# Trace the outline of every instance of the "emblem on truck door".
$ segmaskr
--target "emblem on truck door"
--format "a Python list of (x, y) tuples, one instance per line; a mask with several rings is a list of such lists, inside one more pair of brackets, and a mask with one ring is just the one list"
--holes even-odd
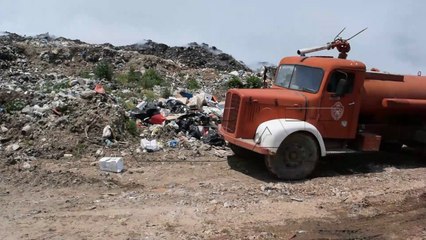
[(331, 108), (331, 115), (333, 119), (337, 121), (337, 120), (341, 119), (344, 113), (344, 107), (341, 102), (336, 102)]

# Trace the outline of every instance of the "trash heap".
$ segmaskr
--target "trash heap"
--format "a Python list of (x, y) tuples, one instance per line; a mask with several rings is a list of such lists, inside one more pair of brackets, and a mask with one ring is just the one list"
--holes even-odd
[(250, 71), (250, 69), (241, 62), (238, 61), (228, 54), (224, 53), (214, 46), (210, 46), (205, 43), (199, 44), (194, 42), (190, 43), (186, 46), (181, 46), (171, 47), (165, 44), (158, 43), (148, 40), (141, 43), (120, 47), (123, 49), (134, 51), (147, 55), (154, 55), (165, 59), (169, 59), (180, 62), (192, 68), (211, 68), (223, 71), (230, 71), (237, 70)]
[[(40, 159), (78, 158), (90, 156), (104, 156), (105, 149), (123, 149), (133, 152), (175, 151), (188, 150), (195, 154), (209, 154), (223, 150), (224, 140), (217, 134), (217, 127), (221, 120), (224, 105), (219, 102), (224, 99), (227, 81), (236, 76), (242, 77), (254, 75), (247, 67), (216, 48), (205, 44), (199, 45), (194, 43), (184, 47), (167, 47), (165, 52), (158, 51), (165, 46), (152, 42), (131, 46), (117, 47), (110, 44), (91, 44), (45, 34), (30, 37), (9, 33), (0, 33), (0, 156), (7, 164)], [(155, 86), (151, 89), (141, 89), (140, 82), (120, 81), (120, 76), (127, 76), (131, 72), (141, 75), (150, 70), (154, 70), (163, 77), (171, 94), (162, 97), (165, 86)], [(107, 62), (114, 74), (111, 79), (100, 78), (95, 75), (94, 68), (103, 62)], [(198, 87), (190, 90), (188, 84), (191, 80)]]
[(141, 138), (141, 146), (146, 152), (157, 151), (166, 146), (173, 148), (181, 146), (186, 146), (192, 142), (199, 141), (214, 146), (222, 146), (226, 143), (218, 133), (218, 124), (220, 124), (223, 112), (223, 104), (218, 103), (216, 98), (212, 95), (204, 93), (200, 93), (195, 95), (182, 91), (167, 99), (160, 99), (155, 102), (149, 102), (143, 101), (138, 104), (136, 108), (129, 112), (130, 118), (135, 120), (138, 127), (142, 129)]
[(100, 134), (104, 125), (114, 125), (117, 139), (121, 141), (127, 138), (125, 126), (126, 116), (125, 110), (119, 105), (113, 97), (95, 91), (95, 81), (88, 79), (80, 79), (78, 83), (72, 81), (68, 83), (74, 85), (58, 91), (52, 91), (48, 93), (27, 91), (23, 92), (12, 90), (0, 89), (0, 102), (3, 110), (0, 114), (1, 125), (0, 146), (0, 153), (7, 159), (8, 163), (14, 163), (21, 160), (34, 160), (40, 158), (52, 158), (57, 159), (68, 156), (80, 157), (88, 152), (95, 151), (96, 146), (102, 145), (102, 138)]

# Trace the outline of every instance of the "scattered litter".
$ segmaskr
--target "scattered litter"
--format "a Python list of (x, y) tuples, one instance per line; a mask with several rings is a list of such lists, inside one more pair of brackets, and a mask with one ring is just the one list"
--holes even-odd
[(104, 153), (103, 149), (98, 149), (95, 154), (95, 156), (97, 156), (98, 157), (103, 155)]
[(32, 129), (30, 125), (26, 125), (22, 128), (21, 133), (25, 135), (26, 134), (30, 133)]
[(94, 210), (98, 207), (95, 206), (91, 206), (91, 207), (86, 208), (86, 210)]
[(104, 88), (102, 84), (96, 84), (95, 89), (94, 89), (96, 93), (100, 94), (104, 94), (106, 93)]
[(128, 169), (128, 172), (132, 174), (133, 173), (142, 173), (146, 172), (142, 169), (144, 168), (131, 168), (133, 169)]
[(102, 137), (106, 139), (112, 139), (113, 137), (112, 129), (110, 125), (107, 125), (103, 130), (103, 132)]
[(22, 168), (25, 169), (30, 169), (31, 167), (31, 166), (28, 162), (24, 162), (22, 165)]
[(9, 152), (16, 151), (22, 148), (21, 147), (19, 144), (10, 144), (12, 145), (9, 145), (6, 147), (6, 151)]
[(104, 157), (99, 160), (99, 162), (100, 170), (104, 171), (111, 172), (119, 173), (123, 171), (124, 167), (124, 163), (122, 157)]
[(292, 201), (301, 202), (305, 201), (301, 198), (292, 197), (290, 198)]
[(149, 123), (154, 124), (161, 124), (167, 119), (161, 114), (156, 114), (154, 115), (149, 119)]
[(172, 148), (176, 148), (178, 146), (179, 142), (179, 140), (171, 140), (168, 142), (168, 146)]
[(182, 91), (178, 93), (183, 97), (188, 98), (186, 99), (191, 99), (193, 96), (193, 94), (188, 92)]
[(1, 132), (4, 133), (8, 132), (9, 130), (9, 129), (3, 126), (1, 128)]
[(187, 106), (186, 105), (186, 104), (179, 100), (173, 98), (169, 98), (166, 102), (166, 106), (164, 106), (172, 112), (170, 113), (186, 113), (189, 111)]
[(141, 148), (149, 152), (153, 152), (161, 150), (160, 149), (160, 148), (159, 144), (158, 144), (156, 139), (150, 141), (145, 138), (143, 139), (141, 139)]
[(215, 146), (222, 146), (226, 143), (225, 142), (222, 136), (215, 130), (209, 130), (208, 134), (205, 135), (205, 137), (203, 137), (203, 142), (207, 144), (209, 144)]

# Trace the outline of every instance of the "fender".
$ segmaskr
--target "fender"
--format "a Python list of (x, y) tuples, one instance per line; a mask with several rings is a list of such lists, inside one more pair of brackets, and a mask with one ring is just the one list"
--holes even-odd
[(311, 124), (307, 122), (295, 119), (275, 119), (264, 122), (258, 126), (254, 140), (256, 144), (260, 145), (260, 147), (267, 148), (271, 153), (275, 153), (283, 140), (291, 134), (297, 132), (301, 131), (308, 132), (315, 136), (320, 148), (321, 156), (326, 156), (326, 150), (324, 142), (322, 137), (316, 127)]

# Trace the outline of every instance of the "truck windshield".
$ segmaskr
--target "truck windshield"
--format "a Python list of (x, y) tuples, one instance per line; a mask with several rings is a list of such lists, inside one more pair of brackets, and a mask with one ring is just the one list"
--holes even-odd
[(304, 91), (312, 93), (316, 93), (319, 90), (323, 76), (323, 70), (319, 68), (308, 67), (301, 65), (281, 65), (278, 70), (275, 81), (275, 85), (290, 89)]

